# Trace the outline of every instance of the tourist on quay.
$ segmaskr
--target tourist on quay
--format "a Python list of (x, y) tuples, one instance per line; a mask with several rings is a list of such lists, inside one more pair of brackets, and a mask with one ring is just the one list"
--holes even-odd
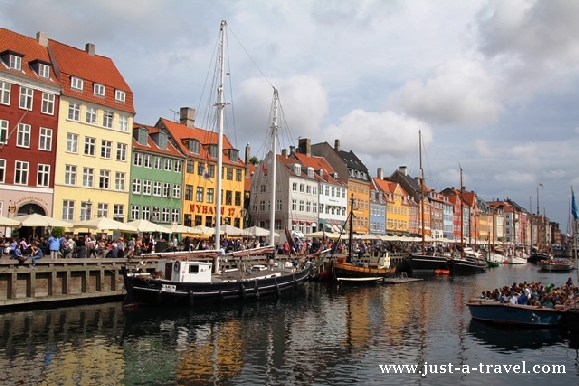
[(18, 244), (14, 250), (14, 259), (17, 259), (19, 262), (18, 266), (19, 268), (24, 267), (24, 263), (26, 260), (26, 258), (22, 253), (20, 245)]
[(36, 262), (37, 260), (42, 258), (43, 254), (42, 250), (38, 247), (36, 243), (32, 243), (30, 247), (30, 253), (32, 265), (33, 268), (37, 267), (36, 266)]
[(19, 243), (21, 250), (22, 253), (25, 254), (29, 252), (29, 245), (26, 241), (26, 238), (24, 237), (22, 237), (20, 242)]
[(49, 238), (47, 241), (49, 249), (51, 259), (55, 259), (58, 258), (58, 253), (60, 249), (61, 245), (61, 240), (55, 236), (54, 232)]
[(73, 255), (76, 250), (76, 244), (75, 240), (72, 236), (68, 235), (66, 237), (66, 241), (68, 248), (67, 247), (67, 252), (68, 252), (66, 256), (68, 258), (72, 258)]
[(97, 256), (96, 243), (95, 239), (92, 238), (92, 234), (90, 232), (89, 234), (85, 236), (85, 246), (87, 251), (86, 253), (88, 258), (90, 258), (93, 253), (96, 259)]
[(135, 236), (132, 236), (130, 240), (127, 243), (127, 252), (125, 256), (128, 258), (134, 256), (135, 252), (136, 240)]

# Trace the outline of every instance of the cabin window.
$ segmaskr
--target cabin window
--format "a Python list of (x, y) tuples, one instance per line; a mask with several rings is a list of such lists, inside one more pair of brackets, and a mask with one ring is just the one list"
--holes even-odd
[(189, 273), (199, 273), (199, 265), (190, 265), (189, 268)]

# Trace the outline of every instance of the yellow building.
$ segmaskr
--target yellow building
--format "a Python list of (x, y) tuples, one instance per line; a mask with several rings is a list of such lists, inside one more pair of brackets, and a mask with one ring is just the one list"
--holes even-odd
[[(211, 227), (215, 226), (216, 212), (217, 162), (219, 133), (194, 127), (195, 110), (183, 107), (181, 111), (180, 123), (174, 122), (164, 119), (160, 119), (156, 126), (167, 130), (175, 141), (180, 150), (187, 158), (185, 162), (183, 188), (184, 188), (183, 207), (182, 213), (185, 225), (202, 225)], [(243, 228), (243, 206), (245, 186), (245, 164), (239, 157), (239, 151), (233, 147), (225, 135), (223, 141), (222, 175), (221, 192), (221, 225), (227, 224)]]
[(60, 102), (57, 138), (58, 154), (55, 170), (55, 184), (53, 210), (54, 216), (71, 221), (84, 220), (93, 217), (106, 217), (126, 222), (128, 209), (130, 172), (132, 159), (131, 145), (134, 112), (132, 91), (110, 58), (95, 55), (95, 46), (87, 43), (85, 51), (51, 40), (49, 44), (54, 56), (57, 70), (63, 90)]

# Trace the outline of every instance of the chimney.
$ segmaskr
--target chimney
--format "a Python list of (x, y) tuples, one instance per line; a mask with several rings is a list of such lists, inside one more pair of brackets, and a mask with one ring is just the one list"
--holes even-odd
[(383, 178), (384, 180), (384, 175), (383, 168), (378, 168), (377, 171), (377, 178), (382, 180)]
[(304, 154), (308, 157), (311, 157), (311, 140), (306, 138), (302, 139), (300, 139), (298, 144), (299, 148), (298, 152)]
[(38, 41), (38, 44), (44, 47), (47, 47), (48, 45), (48, 36), (46, 32), (39, 31), (36, 36)]
[(87, 54), (91, 56), (95, 56), (95, 45), (92, 43), (86, 43), (85, 50)]
[(340, 141), (339, 139), (336, 139), (334, 145), (334, 149), (335, 151), (339, 151), (341, 150)]
[(196, 113), (195, 109), (189, 108), (191, 107), (181, 107), (180, 110), (180, 122), (181, 124), (185, 124), (187, 127), (194, 128), (195, 118), (195, 113)]
[(399, 170), (404, 176), (408, 176), (408, 171), (406, 166), (399, 166)]
[(250, 147), (249, 143), (247, 143), (245, 149), (245, 161), (247, 170), (249, 170), (250, 151)]
[(295, 146), (291, 145), (289, 147), (290, 153), (289, 153), (290, 155), (295, 153)]
[(288, 152), (287, 149), (282, 149), (282, 154), (283, 158), (286, 158), (286, 160), (288, 156)]

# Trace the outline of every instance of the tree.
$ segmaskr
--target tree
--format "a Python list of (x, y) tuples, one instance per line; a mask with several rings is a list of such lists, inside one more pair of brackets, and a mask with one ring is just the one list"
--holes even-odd
[(259, 161), (257, 157), (255, 156), (254, 156), (250, 158), (248, 162), (249, 163), (255, 166), (256, 165), (260, 162)]

